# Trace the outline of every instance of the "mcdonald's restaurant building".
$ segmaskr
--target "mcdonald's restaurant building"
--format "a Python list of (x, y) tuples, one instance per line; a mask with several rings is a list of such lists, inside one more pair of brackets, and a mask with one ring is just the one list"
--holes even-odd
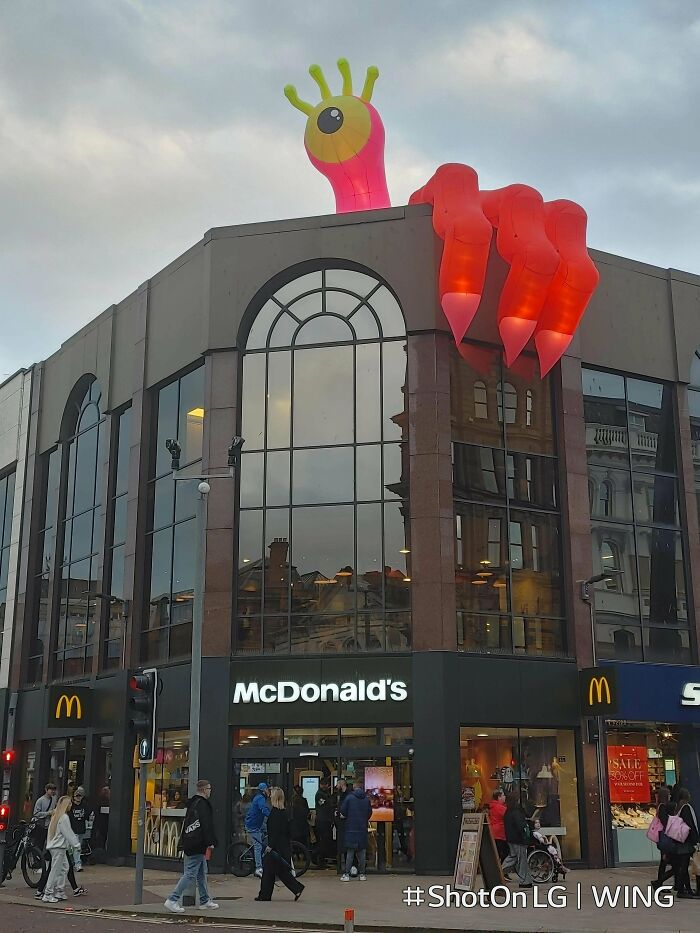
[[(15, 813), (28, 813), (46, 781), (83, 783), (100, 816), (98, 833), (110, 859), (132, 859), (136, 832), (135, 738), (128, 727), (127, 676), (142, 667), (159, 668), (157, 757), (148, 770), (146, 852), (151, 864), (174, 867), (194, 742), (224, 840), (236, 838), (251, 790), (261, 780), (302, 791), (312, 805), (321, 778), (364, 784), (375, 805), (369, 852), (372, 870), (450, 872), (462, 812), (477, 809), (499, 788), (515, 792), (559, 841), (566, 862), (594, 865), (642, 858), (625, 831), (646, 820), (654, 785), (680, 778), (699, 794), (695, 707), (678, 699), (696, 696), (700, 607), (700, 356), (700, 278), (593, 251), (602, 280), (568, 353), (544, 379), (530, 350), (508, 370), (495, 327), (498, 300), (507, 271), (494, 251), (480, 312), (458, 351), (436, 299), (440, 252), (427, 205), (216, 229), (21, 375), (22, 403), (0, 385), (0, 620), (4, 620), (0, 690), (5, 740), (19, 752), (11, 790)], [(206, 505), (201, 719), (189, 722), (199, 475), (211, 475)], [(602, 713), (584, 688), (590, 670), (614, 672), (610, 702)], [(246, 439), (233, 479), (226, 453), (235, 434)], [(636, 785), (617, 777), (621, 760), (643, 773)], [(177, 440), (181, 451), (176, 483), (165, 440)], [(224, 845), (214, 855), (213, 870), (223, 869)]]

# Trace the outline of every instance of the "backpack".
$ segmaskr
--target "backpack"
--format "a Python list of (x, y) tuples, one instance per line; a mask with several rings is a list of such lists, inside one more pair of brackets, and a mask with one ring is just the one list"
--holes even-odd
[(196, 805), (195, 803), (188, 810), (184, 821), (180, 839), (179, 848), (187, 853), (189, 849), (190, 853), (203, 845), (203, 829)]

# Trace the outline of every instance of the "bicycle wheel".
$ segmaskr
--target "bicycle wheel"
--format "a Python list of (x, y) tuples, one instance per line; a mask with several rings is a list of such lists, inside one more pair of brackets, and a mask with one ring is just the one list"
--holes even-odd
[(38, 847), (30, 845), (26, 848), (21, 857), (21, 868), (24, 879), (27, 885), (33, 889), (37, 889), (45, 870), (47, 874), (50, 869), (50, 857), (49, 853), (44, 854)]
[(308, 870), (310, 863), (310, 854), (307, 848), (302, 844), (296, 841), (292, 841), (291, 848), (292, 861), (296, 877), (300, 877)]
[(247, 877), (254, 871), (255, 865), (253, 847), (242, 842), (238, 842), (230, 845), (227, 851), (227, 864), (230, 872), (237, 877)]
[(540, 850), (534, 850), (528, 856), (528, 865), (532, 876), (535, 882), (540, 883), (545, 883), (550, 880), (554, 872), (554, 863), (552, 857), (548, 852)]

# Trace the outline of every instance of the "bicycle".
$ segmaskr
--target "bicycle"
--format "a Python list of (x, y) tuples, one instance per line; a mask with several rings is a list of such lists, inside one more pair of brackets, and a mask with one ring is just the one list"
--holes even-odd
[(44, 851), (43, 846), (38, 845), (33, 837), (38, 825), (37, 820), (33, 819), (28, 823), (20, 823), (13, 829), (11, 838), (6, 845), (2, 869), (2, 881), (10, 879), (19, 862), (23, 877), (27, 885), (32, 889), (37, 889), (42, 877), (50, 864), (50, 855)]
[[(237, 877), (247, 877), (253, 873), (255, 869), (254, 847), (252, 843), (242, 842), (232, 842), (227, 849), (227, 865), (230, 872)], [(295, 876), (300, 877), (308, 870), (310, 863), (310, 855), (308, 849), (302, 844), (296, 841), (291, 842), (292, 866)]]

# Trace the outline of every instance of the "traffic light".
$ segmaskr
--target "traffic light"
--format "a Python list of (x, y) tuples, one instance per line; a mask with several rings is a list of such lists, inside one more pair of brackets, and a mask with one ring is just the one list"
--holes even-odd
[(146, 669), (131, 676), (129, 683), (131, 694), (129, 698), (129, 708), (130, 712), (129, 725), (138, 737), (139, 762), (144, 763), (153, 761), (155, 757), (156, 739), (156, 715), (158, 680), (158, 673), (156, 669)]
[(6, 769), (10, 769), (15, 764), (16, 758), (16, 753), (14, 749), (5, 749), (2, 753), (1, 759), (2, 767)]
[(8, 828), (10, 816), (10, 805), (5, 802), (0, 803), (0, 833), (5, 833)]

